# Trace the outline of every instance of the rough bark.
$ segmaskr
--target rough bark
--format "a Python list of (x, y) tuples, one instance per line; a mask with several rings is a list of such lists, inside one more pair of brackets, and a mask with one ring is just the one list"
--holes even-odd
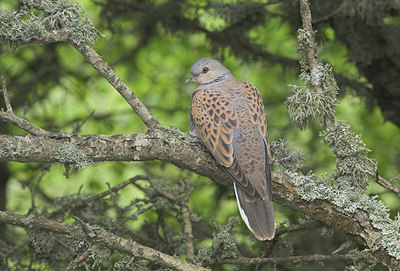
[[(179, 167), (210, 178), (219, 183), (231, 186), (231, 182), (226, 172), (214, 160), (202, 145), (192, 141), (189, 137), (167, 129), (149, 131), (145, 134), (122, 135), (109, 135), (61, 136), (57, 138), (51, 137), (20, 136), (0, 135), (0, 161), (31, 162), (58, 162), (55, 153), (66, 143), (71, 143), (84, 153), (87, 159), (94, 161), (139, 161), (160, 160), (169, 162)], [(400, 262), (388, 254), (381, 244), (382, 232), (372, 226), (367, 212), (358, 209), (354, 214), (346, 211), (327, 200), (320, 200), (308, 201), (303, 199), (297, 193), (297, 187), (291, 183), (288, 176), (273, 172), (273, 200), (292, 209), (303, 213), (323, 223), (348, 234), (360, 244), (368, 248), (375, 249), (374, 256), (391, 270), (399, 270)], [(294, 196), (289, 199), (290, 195)]]
[(44, 231), (62, 234), (79, 234), (83, 236), (88, 236), (87, 230), (90, 230), (94, 240), (93, 241), (112, 250), (118, 250), (122, 252), (130, 253), (136, 257), (150, 260), (162, 266), (175, 269), (173, 270), (192, 271), (205, 271), (209, 269), (189, 263), (183, 261), (177, 258), (140, 244), (134, 241), (125, 239), (106, 231), (99, 229), (83, 229), (60, 222), (46, 219), (31, 217), (33, 216), (13, 214), (5, 211), (0, 211), (0, 223), (5, 223), (27, 228), (33, 227)]

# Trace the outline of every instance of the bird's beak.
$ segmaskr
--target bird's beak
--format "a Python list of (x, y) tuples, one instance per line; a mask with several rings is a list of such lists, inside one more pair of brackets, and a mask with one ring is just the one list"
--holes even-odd
[(195, 80), (195, 76), (193, 75), (189, 77), (184, 83), (185, 84), (189, 83), (190, 82), (194, 82)]

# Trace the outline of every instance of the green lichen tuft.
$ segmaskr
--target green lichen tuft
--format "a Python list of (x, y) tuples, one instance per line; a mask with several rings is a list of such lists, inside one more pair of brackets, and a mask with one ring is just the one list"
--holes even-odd
[(350, 185), (359, 187), (359, 188), (364, 189), (369, 183), (370, 177), (375, 175), (377, 170), (377, 164), (375, 160), (368, 157), (367, 155), (370, 151), (364, 143), (360, 135), (356, 135), (350, 130), (350, 126), (344, 121), (340, 121), (332, 128), (328, 128), (319, 135), (322, 137), (322, 142), (330, 146), (330, 147), (337, 158), (337, 163), (338, 175), (336, 179), (336, 182), (338, 186)]
[(280, 140), (270, 142), (270, 146), (272, 155), (271, 163), (279, 168), (284, 170), (289, 169), (293, 170), (301, 168), (304, 166), (304, 160), (305, 160), (304, 156), (300, 151), (296, 150), (291, 147), (286, 147), (287, 142), (282, 139), (278, 139)]
[(291, 182), (297, 186), (297, 192), (303, 200), (312, 201), (316, 199), (324, 200), (328, 200), (337, 206), (350, 213), (354, 213), (358, 210), (363, 210), (368, 213), (374, 227), (377, 229), (381, 230), (382, 236), (381, 245), (386, 248), (389, 254), (399, 260), (400, 260), (400, 220), (399, 215), (394, 222), (389, 215), (389, 210), (383, 202), (376, 199), (378, 197), (370, 197), (364, 193), (362, 189), (353, 186), (349, 184), (341, 186), (340, 189), (335, 187), (326, 180), (320, 179), (314, 174), (310, 173), (305, 176), (301, 175), (296, 172), (287, 171), (286, 173), (290, 176)]
[(395, 256), (397, 260), (400, 260), (400, 214), (398, 214), (395, 220), (396, 221), (393, 221), (389, 219), (391, 223), (384, 223), (387, 221), (380, 221), (380, 223), (375, 223), (374, 226), (379, 227), (382, 231), (383, 238), (382, 239), (382, 244), (388, 251), (389, 255)]
[(302, 130), (306, 128), (308, 123), (318, 118), (321, 125), (322, 125), (325, 117), (331, 118), (332, 119), (335, 112), (335, 108), (338, 104), (336, 98), (336, 91), (327, 90), (317, 91), (311, 90), (307, 88), (303, 87), (299, 87), (294, 85), (290, 85), (291, 90), (294, 94), (286, 99), (287, 111), (290, 117), (295, 124)]
[(148, 271), (147, 264), (143, 261), (139, 259), (132, 260), (132, 255), (131, 255), (127, 253), (120, 253), (120, 259), (114, 263), (114, 267), (113, 270), (118, 270), (137, 271)]
[(27, 235), (27, 239), (31, 244), (37, 254), (44, 254), (42, 255), (49, 254), (53, 249), (56, 241), (54, 236), (52, 232), (48, 232), (32, 229), (33, 230), (29, 230)]
[(207, 266), (212, 264), (223, 259), (232, 258), (236, 258), (238, 254), (238, 251), (235, 239), (234, 240), (233, 234), (235, 227), (240, 221), (238, 218), (234, 218), (230, 217), (226, 225), (222, 225), (214, 224), (216, 229), (216, 230), (213, 234), (213, 238), (212, 245), (202, 248), (195, 256), (195, 261), (200, 262), (204, 265)]
[(376, 262), (368, 261), (368, 265), (366, 265), (366, 263), (365, 259), (370, 259), (371, 257), (371, 252), (370, 250), (366, 250), (360, 251), (358, 249), (354, 249), (350, 251), (347, 253), (354, 255), (354, 257), (351, 264), (347, 265), (344, 271), (370, 271), (375, 270), (374, 268), (376, 264)]
[(66, 163), (74, 165), (74, 167), (79, 168), (77, 169), (82, 169), (89, 165), (90, 165), (94, 166), (94, 162), (90, 159), (88, 159), (83, 151), (77, 148), (76, 147), (73, 143), (69, 142), (65, 142), (58, 148), (56, 153), (54, 154), (54, 158), (55, 158), (61, 163)]
[[(0, 7), (0, 41), (3, 45), (6, 54), (8, 45), (13, 49), (17, 47), (19, 43), (27, 43), (39, 39), (48, 33), (56, 34), (60, 30), (67, 31), (69, 39), (78, 44), (85, 42), (92, 45), (96, 42), (100, 33), (95, 27), (91, 20), (84, 16), (84, 10), (76, 3), (71, 2), (67, 0), (54, 1), (48, 0), (39, 1), (29, 0), (24, 0), (20, 9), (16, 11), (6, 11)], [(31, 12), (30, 9), (40, 10), (39, 14)]]
[(101, 267), (101, 265), (104, 261), (109, 259), (109, 258), (112, 254), (110, 250), (106, 247), (103, 247), (93, 246), (89, 249), (90, 255), (89, 257), (93, 259), (93, 263), (91, 266), (91, 270), (96, 269), (96, 267)]

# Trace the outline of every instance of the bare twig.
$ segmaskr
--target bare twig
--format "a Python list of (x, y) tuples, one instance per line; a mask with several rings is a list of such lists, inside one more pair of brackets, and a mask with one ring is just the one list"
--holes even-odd
[[(190, 195), (193, 190), (193, 187), (189, 186), (189, 189), (186, 195), (183, 199), (180, 204), (181, 208), (182, 217), (184, 225), (184, 232), (186, 236), (186, 252), (188, 261), (193, 262), (194, 258), (193, 240), (193, 236), (192, 225), (191, 216), (188, 204)], [(186, 185), (188, 186), (187, 182)]]
[(84, 57), (119, 93), (139, 116), (143, 121), (148, 128), (153, 129), (160, 128), (162, 127), (156, 118), (152, 115), (148, 109), (136, 96), (122, 80), (115, 73), (112, 69), (101, 57), (97, 52), (86, 43), (81, 43), (79, 44), (72, 42), (71, 43)]
[[(277, 229), (276, 234), (274, 238), (267, 248), (265, 250), (261, 258), (265, 258), (269, 257), (273, 250), (277, 242), (281, 235), (288, 233), (296, 232), (301, 231), (311, 230), (319, 228), (320, 228), (323, 224), (317, 221), (311, 221), (309, 222), (300, 224), (296, 224), (288, 226), (282, 226)], [(263, 264), (261, 263), (256, 266), (256, 271), (262, 270)]]
[(4, 102), (5, 102), (7, 112), (12, 113), (13, 113), (13, 111), (10, 100), (7, 90), (6, 83), (6, 79), (5, 77), (1, 77), (1, 83), (2, 85), (1, 90), (4, 98)]
[(54, 134), (52, 133), (47, 131), (39, 127), (38, 127), (31, 123), (15, 115), (13, 111), (8, 93), (6, 85), (6, 80), (3, 76), (1, 79), (2, 86), (1, 89), (6, 107), (6, 111), (4, 111), (0, 110), (0, 121), (4, 121), (12, 124), (22, 129), (31, 134), (41, 136), (49, 136)]
[(314, 24), (317, 24), (318, 23), (329, 19), (335, 15), (339, 13), (340, 9), (341, 8), (338, 8), (336, 9), (330, 13), (317, 19), (315, 19), (311, 22)]
[(15, 115), (11, 112), (8, 112), (0, 111), (0, 120), (7, 122), (16, 126), (31, 134), (38, 136), (51, 136), (55, 134), (41, 128)]
[[(177, 258), (148, 247), (141, 245), (134, 241), (125, 239), (106, 231), (98, 229), (92, 229), (92, 231), (96, 236), (96, 245), (107, 247), (112, 250), (117, 250), (135, 255), (136, 257), (143, 258), (167, 268), (171, 268), (177, 270), (198, 271), (204, 271), (209, 269), (189, 263), (183, 261)], [(81, 227), (75, 227), (64, 223), (41, 218), (37, 218), (30, 216), (15, 214), (3, 211), (0, 211), (0, 223), (4, 223), (27, 228), (34, 228), (60, 234), (77, 234), (86, 235)]]
[[(15, 43), (18, 46), (30, 43), (38, 43), (45, 44), (59, 42), (68, 42), (77, 49), (92, 66), (116, 89), (143, 121), (148, 128), (153, 129), (161, 129), (162, 127), (156, 118), (152, 115), (148, 109), (136, 96), (120, 78), (115, 73), (112, 69), (90, 45), (84, 42), (76, 43), (71, 37), (69, 28), (59, 19), (59, 23), (62, 27), (60, 30), (47, 32), (31, 40), (21, 40)], [(36, 1), (31, 3), (33, 7), (39, 10), (44, 10), (40, 2)]]
[(316, 221), (311, 221), (309, 222), (308, 222), (300, 224), (296, 224), (288, 226), (283, 226), (278, 228), (276, 234), (277, 235), (279, 236), (284, 234), (289, 233), (301, 231), (312, 230), (317, 229), (323, 226), (324, 225), (320, 222)]
[[(315, 69), (318, 68), (318, 64), (317, 51), (315, 44), (314, 37), (313, 39), (314, 33), (312, 26), (311, 12), (308, 1), (306, 0), (300, 0), (300, 10), (303, 27), (304, 29), (310, 33), (311, 33), (311, 37), (308, 41), (308, 46), (306, 49), (308, 63), (311, 69)], [(322, 86), (320, 81), (320, 84), (316, 86), (317, 90), (322, 90)]]
[(345, 249), (349, 248), (353, 243), (353, 242), (349, 240), (350, 241), (347, 241), (341, 244), (339, 248), (332, 252), (332, 254), (336, 254)]
[(80, 132), (81, 130), (81, 129), (88, 119), (93, 117), (95, 111), (93, 111), (95, 110), (91, 111), (89, 115), (81, 121), (81, 123), (77, 125), (76, 126), (73, 130), (72, 134), (76, 134)]
[[(276, 234), (272, 240), (266, 248), (263, 253), (262, 258), (268, 258), (272, 252), (280, 237), (281, 236)], [(261, 271), (263, 269), (264, 263), (258, 263), (255, 269), (257, 271)]]
[(86, 207), (90, 202), (96, 201), (118, 191), (122, 189), (128, 185), (133, 183), (137, 181), (138, 180), (147, 180), (148, 178), (147, 176), (139, 175), (137, 175), (103, 192), (89, 197), (81, 200), (75, 204), (69, 205), (53, 212), (47, 217), (51, 218), (59, 214), (63, 214), (67, 211), (79, 209)]
[(175, 202), (179, 205), (181, 210), (184, 229), (184, 232), (186, 236), (186, 255), (188, 261), (193, 262), (194, 258), (193, 239), (193, 234), (192, 227), (191, 216), (188, 204), (190, 195), (193, 189), (185, 180), (185, 185), (188, 189), (188, 190), (185, 196), (182, 196), (170, 193), (156, 186), (152, 180), (153, 179), (149, 179), (151, 185), (152, 185), (153, 189), (163, 196)]
[(62, 42), (66, 42), (70, 41), (70, 33), (68, 29), (63, 29), (61, 30), (49, 32), (44, 33), (34, 39), (26, 40), (22, 40), (16, 41), (15, 46), (18, 47), (27, 44), (37, 44), (35, 43), (42, 44), (46, 44)]
[(315, 255), (293, 256), (284, 257), (266, 258), (253, 258), (241, 257), (237, 259), (230, 259), (222, 260), (219, 264), (241, 264), (248, 265), (252, 264), (269, 263), (281, 263), (290, 262), (294, 263), (305, 262), (330, 262), (345, 261), (349, 261), (360, 258), (360, 254), (351, 253), (343, 255)]
[(40, 183), (44, 176), (49, 170), (51, 165), (49, 162), (42, 166), (41, 173), (36, 182), (33, 186), (29, 185), (29, 187), (31, 194), (31, 207), (28, 213), (29, 214), (31, 214), (33, 211), (33, 214), (37, 215), (36, 205), (35, 204), (35, 200), (36, 194), (39, 188)]
[[(399, 199), (400, 197), (400, 189), (389, 181), (386, 180), (380, 176), (379, 176), (374, 180), (383, 187), (389, 190), (395, 194)], [(391, 180), (398, 178), (399, 178), (400, 175), (396, 177)]]
[(126, 222), (131, 219), (135, 219), (137, 216), (150, 210), (155, 206), (152, 204), (148, 204), (150, 205), (146, 207), (138, 210), (138, 211), (133, 214), (128, 216), (120, 221), (119, 220), (118, 226), (120, 226), (124, 224)]
[(87, 259), (90, 255), (90, 249), (87, 250), (80, 254), (72, 261), (70, 263), (64, 270), (65, 271), (69, 271), (74, 270), (78, 267), (82, 265)]

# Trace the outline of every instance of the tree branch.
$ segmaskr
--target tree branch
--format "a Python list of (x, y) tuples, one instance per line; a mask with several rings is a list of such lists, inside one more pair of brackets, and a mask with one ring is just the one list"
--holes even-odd
[[(400, 189), (396, 186), (390, 182), (386, 180), (380, 176), (377, 176), (376, 181), (379, 184), (383, 187), (389, 190), (395, 194), (399, 199), (400, 197)], [(399, 176), (395, 177), (398, 178)]]
[[(99, 200), (105, 197), (122, 189), (128, 185), (134, 183), (139, 180), (148, 180), (148, 176), (138, 175), (136, 176), (131, 178), (123, 182), (122, 182), (115, 186), (110, 188), (105, 191), (91, 196), (86, 198), (80, 199), (78, 202), (71, 204), (68, 205), (67, 208), (63, 207), (50, 213), (47, 217), (47, 218), (51, 218), (64, 213), (67, 211), (84, 208), (84, 207), (88, 206), (91, 202)], [(122, 221), (121, 224), (123, 223)]]
[(78, 44), (71, 41), (72, 46), (74, 46), (91, 65), (114, 87), (140, 117), (148, 128), (160, 128), (162, 127), (156, 118), (152, 115), (148, 109), (136, 96), (129, 88), (117, 75), (112, 69), (101, 57), (97, 52), (86, 43), (82, 43)]
[(309, 255), (281, 257), (269, 258), (255, 258), (241, 257), (237, 259), (230, 259), (224, 260), (219, 263), (223, 264), (244, 264), (248, 265), (252, 264), (271, 263), (282, 263), (289, 262), (293, 263), (306, 262), (330, 262), (345, 261), (349, 261), (360, 258), (360, 255), (353, 253), (348, 254), (340, 255), (333, 254), (335, 255)]
[(47, 131), (39, 127), (38, 127), (24, 119), (20, 118), (14, 114), (11, 104), (6, 85), (6, 81), (5, 77), (1, 77), (1, 85), (2, 83), (1, 91), (3, 95), (5, 104), (6, 106), (6, 111), (0, 110), (0, 120), (10, 123), (34, 135), (43, 136), (48, 136), (54, 134), (52, 133)]
[[(307, 47), (305, 50), (307, 55), (308, 63), (312, 74), (313, 70), (318, 70), (319, 66), (317, 54), (317, 49), (315, 45), (314, 37), (314, 33), (312, 25), (311, 11), (307, 0), (300, 0), (300, 11), (302, 22), (303, 28), (310, 33), (311, 38), (307, 41)], [(334, 119), (326, 115), (322, 117), (324, 117), (324, 122), (327, 127), (331, 129), (335, 127)], [(313, 85), (314, 90), (318, 92), (323, 90), (322, 82), (319, 80), (317, 85)]]
[[(172, 130), (151, 130), (145, 134), (125, 135), (93, 135), (43, 138), (45, 137), (0, 135), (0, 161), (31, 162), (58, 162), (56, 153), (65, 144), (72, 144), (78, 150), (82, 151), (86, 158), (95, 161), (138, 161), (161, 160), (210, 178), (222, 184), (232, 186), (229, 175), (220, 167), (206, 150), (204, 146), (193, 142), (191, 138)], [(380, 241), (382, 237), (382, 231), (372, 225), (368, 212), (358, 209), (353, 214), (337, 206), (333, 201), (316, 199), (312, 201), (304, 200), (297, 192), (297, 186), (293, 185), (289, 176), (273, 172), (273, 200), (296, 211), (302, 212), (313, 218), (348, 234), (360, 244), (368, 248), (376, 248), (374, 256), (391, 269), (396, 267), (400, 264), (395, 257), (390, 256)], [(293, 195), (292, 199), (288, 200), (288, 195)]]
[(191, 216), (188, 204), (190, 195), (194, 189), (185, 181), (185, 185), (188, 189), (188, 190), (185, 196), (170, 193), (158, 187), (153, 183), (152, 179), (149, 180), (154, 190), (158, 192), (158, 193), (172, 201), (176, 202), (180, 207), (183, 222), (184, 232), (186, 236), (186, 256), (188, 261), (193, 262), (194, 258), (193, 237), (192, 225), (191, 220)]
[[(193, 139), (177, 131), (164, 129), (126, 85), (89, 45), (85, 43), (78, 44), (67, 40), (77, 49), (94, 68), (98, 70), (125, 99), (150, 129), (146, 134), (126, 135), (88, 135), (84, 136), (49, 134), (45, 134), (24, 123), (19, 124), (32, 133), (40, 136), (20, 136), (0, 135), (0, 161), (35, 162), (59, 162), (83, 167), (95, 161), (137, 161), (160, 160), (169, 162), (179, 167), (190, 170), (224, 184), (232, 185), (229, 177), (223, 169), (215, 161), (202, 145), (195, 143)], [(375, 249), (374, 256), (391, 269), (398, 268), (400, 262), (388, 254), (381, 241), (382, 231), (373, 227), (368, 212), (358, 209), (352, 213), (338, 206), (331, 200), (317, 200), (310, 201), (303, 199), (297, 193), (297, 187), (292, 184), (289, 176), (282, 174), (273, 173), (273, 195), (274, 201), (285, 205), (294, 210), (302, 212), (309, 216), (346, 233), (352, 236), (359, 244)], [(34, 221), (36, 226), (44, 230), (53, 230), (67, 233), (72, 230), (81, 231), (63, 223), (0, 212), (0, 222), (27, 227), (26, 223), (27, 219)], [(107, 245), (122, 248), (122, 251), (131, 251), (132, 246), (136, 249), (136, 243), (111, 235), (114, 241)], [(306, 29), (312, 32), (311, 16), (307, 1), (301, 0), (302, 18)], [(311, 68), (319, 67), (314, 44), (306, 50)], [(67, 37), (60, 37), (44, 38), (31, 42), (51, 42), (66, 41)], [(155, 257), (165, 266), (170, 266), (154, 250), (145, 257)], [(8, 113), (8, 107), (6, 112), (1, 112), (0, 118), (8, 119), (3, 113)], [(13, 124), (20, 123), (18, 119), (12, 118)], [(99, 231), (99, 236), (106, 233)], [(165, 255), (175, 260), (181, 262), (173, 257)], [(293, 196), (288, 200), (288, 194)]]
[[(112, 250), (117, 250), (135, 255), (136, 257), (143, 258), (165, 267), (177, 270), (188, 271), (202, 270), (205, 271), (210, 269), (205, 268), (185, 262), (175, 257), (163, 253), (152, 248), (141, 245), (134, 241), (124, 239), (109, 232), (103, 230), (91, 228), (91, 230), (94, 234), (95, 238), (95, 242)], [(34, 228), (45, 231), (61, 234), (79, 234), (85, 236), (85, 233), (83, 227), (78, 227), (55, 221), (24, 215), (20, 215), (2, 211), (0, 211), (0, 223), (4, 223), (27, 228)]]

